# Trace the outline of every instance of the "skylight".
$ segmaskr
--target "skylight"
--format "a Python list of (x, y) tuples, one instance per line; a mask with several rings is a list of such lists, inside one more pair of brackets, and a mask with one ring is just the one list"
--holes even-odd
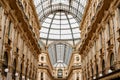
[(69, 0), (52, 0), (52, 4), (61, 4), (59, 3), (64, 4), (69, 4)]
[(54, 68), (55, 67), (61, 67), (62, 68), (67, 67), (67, 66), (69, 63), (72, 52), (72, 46), (68, 45), (70, 44), (60, 42), (56, 42), (56, 43), (51, 44), (48, 49), (49, 54), (51, 62)]
[(51, 14), (47, 17), (46, 18), (42, 24), (42, 27), (40, 31), (40, 35), (41, 39), (46, 40), (46, 46), (51, 40), (54, 41), (58, 40), (61, 41), (59, 40), (66, 41), (71, 41), (73, 46), (74, 45), (79, 41), (75, 41), (77, 40), (80, 40), (80, 32), (78, 23), (74, 18), (73, 16), (68, 13), (64, 12), (56, 12)]

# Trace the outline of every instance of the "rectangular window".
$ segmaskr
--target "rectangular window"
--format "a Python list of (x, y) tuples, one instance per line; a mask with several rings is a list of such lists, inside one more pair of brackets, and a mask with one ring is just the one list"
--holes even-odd
[(120, 5), (118, 8), (118, 18), (119, 16), (118, 23), (119, 31), (118, 32), (120, 37)]
[(11, 27), (11, 21), (9, 21), (8, 30), (8, 37), (10, 37)]
[[(0, 3), (0, 12), (2, 11), (2, 7)], [(0, 15), (1, 15), (2, 14), (0, 14)]]
[(120, 28), (118, 31), (120, 37)]
[(94, 43), (95, 48), (94, 52), (95, 50), (95, 54), (97, 50), (96, 40)]
[(100, 33), (100, 48), (102, 48), (102, 33)]
[(43, 72), (41, 72), (41, 80), (43, 80)]
[(108, 36), (110, 40), (110, 23), (108, 21)]
[(102, 55), (102, 32), (100, 32), (100, 52)]

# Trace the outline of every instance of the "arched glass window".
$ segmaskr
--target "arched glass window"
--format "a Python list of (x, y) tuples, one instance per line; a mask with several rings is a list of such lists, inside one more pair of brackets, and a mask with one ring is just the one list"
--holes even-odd
[(20, 80), (22, 80), (22, 62), (21, 65), (20, 70), (21, 68), (20, 76)]
[(89, 70), (87, 70), (88, 78), (88, 80), (89, 80), (89, 76), (90, 76)]
[(13, 66), (13, 68), (12, 79), (15, 80), (15, 76), (16, 70), (16, 59), (14, 59)]
[(114, 70), (114, 56), (113, 52), (110, 56), (110, 69), (113, 70)]
[[(27, 80), (27, 76), (28, 70), (28, 65), (27, 65), (26, 69), (25, 80)], [(28, 64), (28, 62), (26, 63)]]
[(62, 69), (58, 69), (58, 78), (62, 78), (63, 72), (63, 70)]
[(31, 80), (32, 70), (32, 64), (31, 62), (30, 67), (29, 77)]
[(98, 76), (98, 65), (96, 63), (96, 79)]
[[(31, 78), (31, 70), (30, 70), (30, 72), (29, 72), (29, 78)], [(31, 69), (31, 68), (30, 68)]]
[(93, 71), (93, 68), (91, 68), (92, 72), (92, 78), (94, 73)]
[(102, 64), (102, 73), (104, 76), (105, 70), (105, 61), (103, 59)]

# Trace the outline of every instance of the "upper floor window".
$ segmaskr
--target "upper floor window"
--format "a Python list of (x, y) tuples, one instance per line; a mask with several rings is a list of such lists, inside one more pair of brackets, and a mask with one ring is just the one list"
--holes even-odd
[[(118, 14), (119, 14), (119, 21), (120, 21), (120, 6), (118, 7), (119, 13)], [(119, 28), (120, 28), (120, 25), (119, 25)], [(120, 24), (120, 23), (119, 23)]]
[(9, 22), (8, 31), (8, 35), (10, 38), (11, 28), (12, 22), (10, 21)]
[(41, 72), (41, 80), (43, 80), (43, 72)]
[(77, 79), (75, 80), (79, 80), (79, 73), (77, 73)]
[(79, 61), (79, 57), (77, 55), (76, 60), (77, 61)]
[(110, 23), (108, 21), (108, 30), (109, 40), (110, 38)]
[(98, 65), (96, 63), (96, 79), (98, 76)]
[(92, 67), (91, 66), (92, 76), (93, 77), (94, 72)]
[(12, 78), (14, 80), (15, 80), (16, 68), (16, 59), (14, 59), (13, 66)]
[(102, 48), (102, 33), (100, 33), (100, 48)]
[(42, 61), (44, 61), (44, 57), (42, 55), (41, 60)]
[(7, 76), (8, 68), (8, 53), (6, 51), (4, 54), (4, 62), (2, 66), (2, 74), (3, 76)]
[(103, 59), (102, 64), (102, 74), (106, 73), (105, 72), (105, 61)]
[(113, 52), (110, 56), (110, 69), (113, 70), (114, 70), (114, 56)]

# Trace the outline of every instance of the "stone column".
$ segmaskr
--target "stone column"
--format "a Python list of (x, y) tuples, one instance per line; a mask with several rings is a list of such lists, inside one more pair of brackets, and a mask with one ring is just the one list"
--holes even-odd
[(40, 74), (39, 69), (37, 75), (37, 80), (40, 80)]
[(12, 80), (12, 72), (10, 70), (7, 74), (7, 80)]
[(118, 29), (120, 29), (120, 17), (119, 12), (120, 14), (118, 7), (115, 11), (115, 17), (114, 24), (115, 22), (114, 26), (115, 25), (114, 29), (115, 27), (115, 38), (116, 42), (115, 40), (116, 44), (116, 47), (117, 55), (116, 59), (117, 57), (117, 60), (116, 65), (117, 63), (116, 68), (119, 69), (120, 69), (120, 57), (119, 59), (120, 55), (120, 37)]
[(19, 73), (16, 77), (15, 75), (16, 79), (17, 80), (19, 80)]
[(74, 76), (74, 80), (78, 79), (77, 78), (77, 76), (76, 72), (73, 72)]
[[(1, 14), (2, 14), (1, 19), (0, 28), (1, 26), (0, 31), (1, 29), (0, 34), (0, 38), (1, 36), (0, 42), (1, 46), (0, 44), (0, 57), (1, 57), (1, 55), (3, 52), (2, 48), (3, 49), (4, 36), (4, 34), (5, 26), (4, 28), (6, 17), (4, 14), (4, 9)], [(0, 59), (1, 59), (1, 58), (0, 58)]]

